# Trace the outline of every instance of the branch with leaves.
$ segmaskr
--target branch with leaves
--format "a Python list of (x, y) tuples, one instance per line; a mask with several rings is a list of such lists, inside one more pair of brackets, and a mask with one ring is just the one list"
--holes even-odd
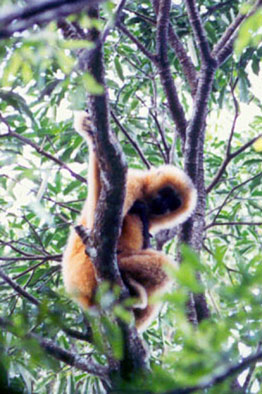
[(80, 12), (88, 7), (98, 4), (103, 0), (50, 0), (52, 1), (42, 0), (35, 4), (33, 3), (24, 7), (19, 8), (15, 7), (11, 11), (3, 13), (0, 19), (0, 39), (11, 37), (16, 32), (21, 32), (31, 27), (36, 24), (41, 24), (76, 13)]
[(63, 169), (67, 170), (73, 177), (81, 182), (86, 183), (86, 179), (80, 175), (76, 173), (68, 166), (61, 160), (55, 157), (49, 153), (43, 150), (43, 148), (39, 146), (35, 143), (33, 142), (29, 139), (23, 136), (12, 130), (9, 124), (7, 119), (5, 119), (0, 113), (0, 121), (1, 121), (6, 125), (8, 129), (8, 133), (0, 135), (0, 139), (2, 137), (6, 138), (11, 137), (15, 138), (19, 140), (25, 144), (29, 145), (33, 148), (39, 153), (43, 156), (49, 159), (57, 164)]
[(258, 361), (262, 360), (262, 351), (259, 351), (255, 354), (242, 359), (239, 363), (231, 365), (225, 368), (223, 372), (217, 374), (210, 378), (208, 382), (205, 382), (196, 386), (174, 390), (169, 391), (164, 394), (189, 394), (198, 391), (207, 389), (215, 386), (222, 383), (226, 380), (233, 377), (237, 374), (243, 371)]
[[(84, 358), (73, 352), (67, 351), (60, 347), (53, 341), (49, 339), (43, 338), (39, 335), (34, 333), (26, 333), (22, 339), (29, 340), (34, 340), (46, 353), (50, 355), (59, 361), (83, 371), (99, 377), (104, 380), (108, 380), (108, 375), (109, 369), (96, 363), (89, 359)], [(17, 336), (19, 336), (19, 332), (18, 327), (15, 327), (12, 323), (7, 320), (0, 317), (0, 326), (5, 330), (12, 333)]]

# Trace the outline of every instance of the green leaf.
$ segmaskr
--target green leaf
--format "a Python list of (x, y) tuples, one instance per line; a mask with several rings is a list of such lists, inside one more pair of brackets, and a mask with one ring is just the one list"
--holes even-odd
[(89, 93), (95, 95), (101, 95), (104, 93), (104, 89), (102, 85), (98, 83), (97, 82), (93, 76), (90, 73), (86, 72), (82, 77), (82, 79), (84, 86)]
[(118, 57), (115, 57), (114, 61), (117, 73), (119, 77), (122, 81), (124, 81), (124, 77), (122, 67), (119, 61)]

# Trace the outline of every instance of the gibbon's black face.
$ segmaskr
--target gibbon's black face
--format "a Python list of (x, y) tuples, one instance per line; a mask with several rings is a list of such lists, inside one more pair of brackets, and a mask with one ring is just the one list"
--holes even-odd
[(154, 197), (148, 201), (148, 206), (150, 214), (150, 215), (157, 216), (167, 214), (176, 210), (180, 207), (182, 203), (181, 198), (177, 192), (172, 188), (167, 186), (162, 189), (159, 190), (155, 197)]

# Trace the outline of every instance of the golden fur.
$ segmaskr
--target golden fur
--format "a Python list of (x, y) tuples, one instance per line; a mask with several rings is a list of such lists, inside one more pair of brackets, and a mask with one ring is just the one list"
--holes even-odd
[[(166, 290), (170, 282), (164, 267), (172, 263), (166, 255), (151, 249), (143, 249), (143, 223), (138, 215), (128, 213), (135, 201), (140, 200), (147, 203), (148, 199), (154, 197), (161, 188), (168, 186), (179, 192), (182, 203), (178, 209), (160, 216), (149, 215), (149, 230), (156, 231), (163, 228), (169, 228), (186, 220), (195, 208), (197, 195), (191, 181), (183, 171), (171, 166), (161, 166), (163, 167), (146, 171), (128, 170), (126, 193), (123, 210), (123, 225), (118, 244), (119, 251), (118, 260), (119, 268), (125, 282), (128, 286), (131, 294), (139, 297), (140, 303), (134, 305), (134, 311), (137, 329), (144, 330), (150, 324), (157, 314), (159, 309), (159, 304), (149, 305), (148, 298), (157, 292), (162, 292)], [(66, 290), (83, 308), (87, 308), (93, 304), (93, 298), (97, 283), (94, 268), (90, 257), (86, 255), (84, 245), (73, 229), (70, 236), (64, 253), (62, 265), (64, 282)], [(88, 197), (81, 213), (79, 223), (90, 229), (93, 227), (95, 211), (100, 191), (100, 182), (99, 169), (94, 149), (91, 129), (85, 113), (79, 116), (75, 124), (76, 130), (87, 139), (89, 150)]]

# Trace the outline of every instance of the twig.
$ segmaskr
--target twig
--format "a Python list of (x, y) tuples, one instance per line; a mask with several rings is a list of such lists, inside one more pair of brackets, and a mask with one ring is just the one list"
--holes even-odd
[(165, 133), (160, 124), (157, 116), (155, 112), (150, 109), (149, 112), (152, 117), (154, 120), (160, 135), (165, 151), (167, 162), (169, 162), (169, 158), (170, 148), (167, 143), (165, 136)]
[[(243, 392), (246, 392), (250, 383), (251, 379), (256, 367), (256, 366), (255, 362), (250, 368), (250, 369), (244, 383), (243, 388)], [(257, 347), (257, 352), (260, 352), (262, 344), (260, 343), (262, 342), (260, 342)]]
[(23, 297), (27, 299), (32, 303), (38, 306), (40, 303), (35, 297), (31, 295), (26, 291), (24, 289), (5, 274), (1, 268), (0, 271), (0, 277), (19, 294), (23, 296)]
[(138, 144), (132, 139), (128, 132), (124, 127), (119, 121), (114, 112), (111, 109), (110, 113), (113, 119), (116, 124), (132, 145), (137, 152), (143, 162), (148, 169), (152, 166), (150, 164), (144, 155)]
[(134, 43), (143, 54), (153, 62), (155, 63), (156, 59), (155, 55), (149, 51), (147, 49), (129, 30), (121, 23), (119, 22), (118, 21), (117, 26), (119, 29), (121, 31)]
[(220, 213), (223, 208), (227, 203), (231, 195), (238, 189), (250, 182), (258, 178), (262, 177), (262, 172), (261, 172), (256, 175), (239, 184), (234, 187), (233, 187), (224, 200), (220, 206), (217, 213), (216, 214), (212, 223), (214, 223), (218, 217)]
[(249, 225), (247, 226), (256, 225), (254, 226), (262, 225), (262, 222), (213, 222), (205, 227), (205, 231), (206, 230), (214, 226), (227, 226), (244, 225)]
[[(83, 371), (99, 377), (103, 379), (107, 379), (108, 372), (108, 368), (95, 363), (89, 359), (86, 359), (73, 352), (70, 352), (60, 347), (53, 341), (49, 339), (43, 338), (37, 334), (31, 333), (27, 333), (24, 338), (27, 339), (35, 339), (39, 346), (49, 354), (58, 360), (63, 362), (66, 364), (76, 368)], [(4, 329), (10, 332), (19, 337), (18, 331), (15, 326), (7, 320), (0, 317), (0, 326)]]
[[(193, 95), (195, 94), (197, 85), (197, 74), (194, 66), (183, 45), (181, 41), (173, 28), (172, 24), (169, 22), (168, 36), (169, 44), (173, 49), (180, 63), (188, 83), (191, 89)], [(133, 13), (146, 22), (152, 24), (150, 25), (156, 26), (157, 22), (156, 20), (148, 17), (134, 10), (132, 10), (126, 7), (125, 9)], [(152, 2), (155, 8), (156, 14), (158, 13), (158, 6), (156, 6), (156, 2)]]
[(125, 10), (130, 12), (134, 14), (146, 22), (154, 26), (156, 26), (156, 20), (138, 12), (127, 7), (125, 7)]
[(226, 30), (218, 42), (214, 47), (212, 52), (212, 56), (217, 59), (218, 63), (221, 64), (225, 61), (228, 56), (232, 53), (233, 49), (233, 45), (237, 35), (239, 28), (244, 20), (245, 20), (256, 12), (258, 8), (262, 5), (262, 0), (257, 0), (251, 11), (246, 14), (240, 12), (231, 24)]
[[(207, 7), (207, 10), (209, 10), (200, 17), (205, 18), (211, 15), (218, 10), (227, 6), (228, 5), (230, 5), (232, 8), (232, 0), (226, 0), (228, 1), (221, 2), (212, 6)], [(239, 0), (235, 0), (236, 3)]]
[(114, 14), (112, 19), (108, 21), (101, 35), (101, 42), (105, 42), (106, 38), (110, 32), (113, 27), (116, 26), (120, 18), (121, 13), (125, 5), (126, 1), (127, 0), (120, 0), (114, 11)]
[[(154, 133), (149, 130), (149, 133), (151, 137), (154, 142), (152, 145), (155, 145), (160, 153), (161, 157), (162, 156), (164, 163), (168, 163), (168, 152), (163, 150), (161, 145)], [(163, 143), (163, 137), (165, 140), (164, 132), (161, 127), (158, 121), (157, 120), (157, 116), (155, 119), (154, 116), (152, 109), (148, 108), (144, 100), (136, 94), (137, 99), (148, 109), (150, 115), (154, 120), (158, 129), (159, 133), (163, 136), (161, 138)]]
[(34, 143), (29, 139), (19, 134), (12, 130), (7, 120), (0, 115), (0, 119), (8, 128), (8, 134), (5, 134), (6, 137), (13, 137), (18, 139), (24, 143), (29, 145), (35, 149), (41, 155), (46, 157), (57, 164), (62, 168), (66, 170), (75, 178), (81, 182), (86, 183), (86, 179), (69, 168), (63, 161), (44, 151), (41, 147)]
[(102, 0), (40, 0), (22, 8), (15, 7), (10, 11), (4, 14), (0, 18), (0, 39), (7, 38), (16, 32), (20, 32), (36, 24), (39, 24), (70, 15), (71, 14), (79, 12), (85, 8), (102, 2)]
[(224, 372), (218, 373), (209, 379), (209, 381), (192, 387), (170, 390), (164, 394), (189, 394), (198, 391), (207, 389), (221, 383), (239, 373), (247, 368), (254, 363), (262, 359), (262, 351), (260, 351), (255, 354), (242, 359), (239, 363), (231, 365), (225, 368)]
[(42, 260), (46, 261), (50, 260), (61, 261), (61, 259), (62, 255), (60, 254), (56, 255), (42, 256), (38, 255), (30, 256), (10, 257), (0, 256), (0, 261), (29, 261)]
[(221, 178), (227, 166), (230, 162), (232, 160), (248, 148), (254, 144), (254, 142), (260, 138), (261, 138), (262, 134), (260, 134), (260, 135), (254, 138), (245, 144), (240, 148), (236, 151), (228, 155), (223, 162), (218, 172), (211, 183), (210, 184), (207, 188), (206, 191), (208, 193), (214, 188)]

